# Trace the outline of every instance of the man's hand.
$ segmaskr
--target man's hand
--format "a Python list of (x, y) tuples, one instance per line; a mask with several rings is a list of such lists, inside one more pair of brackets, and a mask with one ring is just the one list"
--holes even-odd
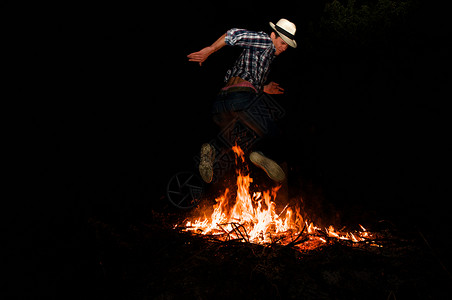
[(202, 64), (214, 51), (211, 46), (208, 47), (204, 48), (201, 50), (197, 52), (192, 53), (186, 56), (189, 58), (189, 61), (198, 62), (201, 67)]
[(226, 33), (225, 33), (215, 42), (210, 46), (203, 49), (197, 52), (192, 53), (186, 56), (189, 58), (189, 61), (198, 62), (200, 66), (201, 66), (204, 61), (213, 53), (217, 51), (226, 45), (225, 41)]
[(268, 83), (270, 84), (265, 85), (263, 89), (265, 93), (270, 94), (282, 94), (284, 93), (284, 89), (280, 87), (278, 83), (272, 82)]

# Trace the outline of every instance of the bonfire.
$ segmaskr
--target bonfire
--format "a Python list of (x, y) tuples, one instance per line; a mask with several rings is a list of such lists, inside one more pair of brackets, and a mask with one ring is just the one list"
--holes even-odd
[(195, 212), (193, 217), (176, 226), (194, 234), (205, 235), (220, 241), (229, 241), (234, 240), (264, 245), (275, 244), (294, 247), (302, 251), (308, 251), (336, 241), (347, 241), (351, 243), (367, 244), (371, 246), (380, 246), (374, 242), (374, 235), (366, 230), (363, 226), (359, 225), (360, 229), (353, 232), (344, 230), (338, 231), (331, 225), (326, 228), (322, 228), (312, 223), (299, 206), (292, 207), (287, 204), (281, 211), (277, 212), (275, 200), (280, 186), (262, 191), (250, 191), (250, 186), (253, 180), (250, 176), (244, 153), (239, 146), (235, 146), (231, 149), (235, 152), (237, 178), (236, 183), (236, 193), (232, 193), (230, 188), (226, 188), (220, 197), (215, 199), (216, 203), (210, 209), (198, 208)]

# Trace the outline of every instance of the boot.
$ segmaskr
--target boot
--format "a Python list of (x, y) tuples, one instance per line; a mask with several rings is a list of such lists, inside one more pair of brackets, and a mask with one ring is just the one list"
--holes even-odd
[(199, 172), (202, 178), (206, 183), (210, 183), (212, 181), (213, 177), (213, 167), (215, 159), (215, 151), (214, 147), (207, 143), (206, 143), (202, 145), (200, 153), (201, 159), (200, 158), (199, 168)]
[(264, 156), (262, 152), (252, 152), (249, 156), (250, 159), (252, 163), (264, 170), (269, 177), (273, 180), (277, 182), (282, 182), (285, 178), (285, 174), (281, 167), (274, 161)]

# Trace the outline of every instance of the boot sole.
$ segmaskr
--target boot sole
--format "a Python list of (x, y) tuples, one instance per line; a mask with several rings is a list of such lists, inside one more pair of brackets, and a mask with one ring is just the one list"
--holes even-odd
[(285, 178), (285, 174), (281, 167), (274, 161), (256, 152), (252, 152), (249, 156), (250, 159), (252, 163), (256, 165), (265, 171), (268, 176), (273, 180), (278, 182), (282, 182)]
[(212, 181), (213, 177), (213, 166), (215, 158), (215, 149), (209, 144), (203, 144), (200, 151), (201, 159), (199, 165), (199, 172), (202, 178), (206, 183), (210, 183)]

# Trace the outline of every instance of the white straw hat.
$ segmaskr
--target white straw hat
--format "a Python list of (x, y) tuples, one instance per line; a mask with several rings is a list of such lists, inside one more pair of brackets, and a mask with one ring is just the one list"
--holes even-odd
[(288, 45), (296, 49), (297, 45), (297, 44), (295, 40), (294, 41), (295, 36), (296, 28), (295, 24), (291, 22), (286, 19), (282, 18), (276, 24), (276, 25), (271, 22), (269, 22), (270, 25)]

